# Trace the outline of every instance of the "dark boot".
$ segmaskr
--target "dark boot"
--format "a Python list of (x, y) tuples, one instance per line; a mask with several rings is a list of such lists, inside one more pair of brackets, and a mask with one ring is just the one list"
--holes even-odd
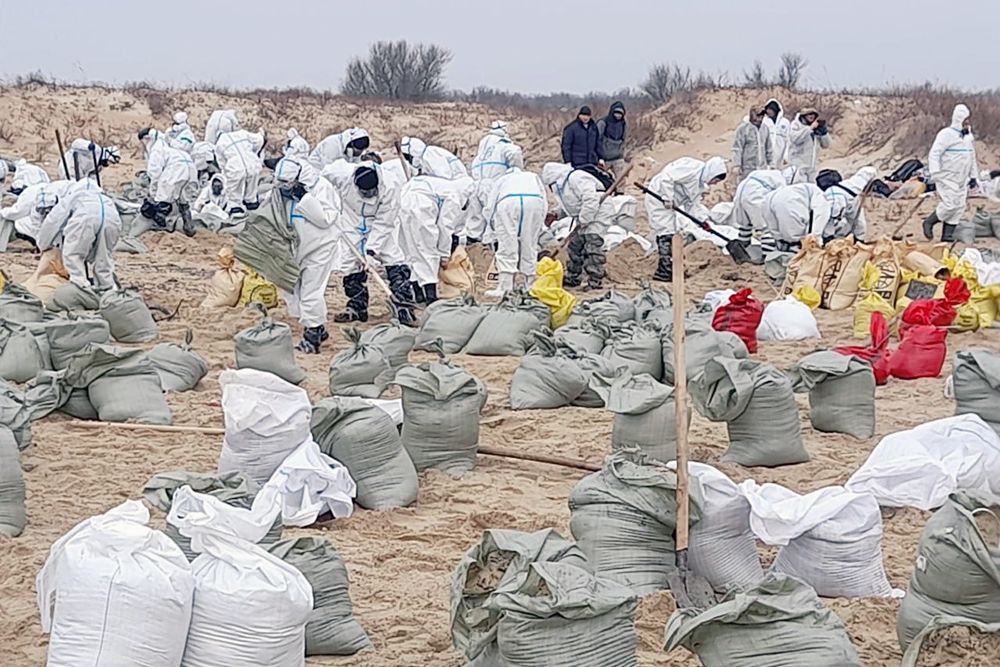
[(437, 285), (435, 284), (428, 284), (422, 288), (425, 295), (427, 305), (431, 304), (438, 300), (437, 291), (436, 289)]
[(184, 234), (188, 237), (194, 237), (196, 233), (196, 229), (192, 217), (190, 207), (188, 204), (178, 204), (178, 208), (182, 219), (182, 229)]
[(584, 268), (584, 253), (585, 243), (581, 234), (577, 233), (573, 233), (567, 246), (568, 259), (563, 282), (564, 287), (571, 288), (575, 288), (580, 286), (582, 282), (582, 275)]
[(656, 237), (659, 258), (657, 268), (653, 276), (653, 280), (663, 282), (673, 282), (672, 259), (672, 235), (661, 235)]
[(955, 233), (958, 225), (944, 223), (942, 226), (942, 230), (941, 241), (950, 243), (955, 241)]
[(391, 293), (393, 294), (393, 304), (396, 310), (397, 317), (401, 324), (411, 326), (415, 321), (412, 310), (414, 298), (411, 281), (411, 272), (409, 266), (402, 264), (385, 267)]
[(460, 236), (452, 234), (451, 239), (451, 254), (453, 255), (455, 251), (458, 247), (460, 243)]
[(414, 303), (419, 304), (425, 304), (427, 303), (424, 291), (421, 287), (417, 281), (411, 281), (411, 287), (413, 292), (414, 298)]
[(309, 354), (318, 354), (322, 343), (329, 338), (324, 325), (304, 329), (303, 339), (296, 347), (297, 350)]
[(257, 210), (260, 205), (260, 201), (249, 202), (251, 201), (243, 201), (246, 210), (250, 211)]
[(927, 240), (932, 240), (934, 235), (934, 228), (940, 221), (937, 215), (936, 211), (933, 211), (922, 223), (923, 234)]
[(338, 323), (361, 322), (367, 322), (368, 316), (369, 295), (367, 285), (367, 274), (363, 271), (347, 275), (343, 279), (343, 288), (348, 301), (345, 311), (334, 316), (334, 321)]

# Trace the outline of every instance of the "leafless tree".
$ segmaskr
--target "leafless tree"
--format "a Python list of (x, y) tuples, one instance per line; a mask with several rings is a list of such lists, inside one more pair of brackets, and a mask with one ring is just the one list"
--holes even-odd
[(744, 71), (743, 75), (744, 79), (744, 86), (751, 88), (761, 88), (766, 87), (769, 83), (762, 64), (760, 60), (755, 60), (752, 67), (749, 72)]
[(776, 83), (791, 90), (797, 88), (803, 73), (809, 63), (801, 54), (792, 52), (786, 52), (781, 55), (781, 63), (776, 78)]
[(690, 68), (683, 68), (676, 64), (657, 64), (651, 68), (645, 80), (641, 83), (640, 87), (656, 104), (664, 104), (679, 92), (690, 90), (692, 86), (692, 76)]
[(413, 44), (403, 41), (379, 41), (372, 44), (366, 58), (357, 57), (348, 62), (341, 90), (344, 95), (415, 101), (424, 101), (442, 98), (445, 92), (444, 69), (453, 57), (447, 49), (435, 45)]

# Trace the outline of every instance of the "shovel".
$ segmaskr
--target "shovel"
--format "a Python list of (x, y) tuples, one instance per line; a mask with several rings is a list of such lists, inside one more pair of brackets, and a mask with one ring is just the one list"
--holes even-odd
[(697, 219), (682, 209), (672, 204), (668, 204), (660, 195), (650, 190), (639, 183), (635, 181), (634, 185), (639, 188), (642, 192), (652, 197), (657, 200), (665, 206), (682, 215), (692, 222), (701, 229), (725, 241), (726, 241), (725, 248), (736, 264), (751, 263), (752, 259), (744, 246), (736, 239), (730, 239), (713, 228), (706, 222)]
[[(567, 247), (578, 230), (578, 218), (574, 218), (567, 236), (553, 249), (544, 250), (539, 254), (553, 258), (557, 257), (562, 250)], [(599, 205), (619, 190), (623, 186), (626, 179), (633, 167), (631, 161), (608, 189), (600, 196)]]
[(668, 576), (669, 586), (679, 609), (706, 609), (717, 602), (713, 587), (706, 579), (691, 572), (688, 565), (689, 511), (688, 444), (687, 440), (688, 424), (685, 353), (684, 348), (685, 321), (684, 302), (684, 239), (679, 235), (674, 235), (672, 248), (673, 260), (673, 299), (675, 304), (673, 317), (674, 356), (676, 435), (676, 471), (677, 479), (676, 502), (676, 571)]

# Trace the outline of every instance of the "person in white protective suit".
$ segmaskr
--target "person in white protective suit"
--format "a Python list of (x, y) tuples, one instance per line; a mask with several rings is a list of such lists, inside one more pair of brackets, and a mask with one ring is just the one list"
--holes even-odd
[(286, 142), (282, 150), (284, 156), (295, 159), (300, 162), (308, 160), (310, 149), (308, 142), (301, 136), (295, 128), (289, 128), (286, 133)]
[(764, 253), (775, 250), (774, 240), (763, 214), (763, 206), (767, 195), (788, 184), (785, 173), (778, 170), (758, 170), (750, 173), (737, 187), (733, 201), (734, 206), (731, 219), (739, 231), (739, 240), (745, 246), (749, 246), (753, 235), (757, 235)]
[(544, 184), (537, 174), (515, 168), (496, 181), (485, 208), (485, 215), (497, 241), (495, 260), (499, 275), (497, 289), (487, 292), (487, 296), (500, 298), (513, 288), (517, 273), (523, 275), (525, 286), (530, 286), (535, 277), (539, 251), (539, 240), (543, 230), (548, 207)]
[(343, 206), (340, 218), (341, 246), (338, 250), (339, 261), (334, 269), (343, 275), (343, 286), (348, 302), (345, 310), (334, 317), (336, 323), (365, 322), (368, 318), (369, 294), (367, 284), (367, 256), (377, 258), (385, 267), (396, 315), (402, 324), (413, 325), (411, 272), (399, 244), (398, 223), (400, 194), (396, 179), (387, 176), (375, 161), (352, 165), (353, 169), (336, 168), (339, 162), (324, 168), (322, 175), (333, 184), (340, 195)]
[(776, 99), (772, 98), (766, 102), (763, 110), (764, 114), (761, 125), (766, 128), (770, 134), (772, 146), (771, 161), (768, 166), (769, 169), (783, 169), (788, 143), (790, 122), (784, 115), (782, 106)]
[(655, 236), (659, 258), (653, 280), (671, 282), (673, 278), (672, 267), (672, 240), (674, 235), (694, 226), (689, 220), (672, 209), (674, 205), (701, 221), (708, 221), (711, 213), (702, 202), (702, 197), (709, 187), (725, 180), (727, 172), (725, 159), (716, 156), (704, 161), (688, 157), (680, 158), (666, 165), (649, 183), (647, 188), (661, 197), (665, 203), (649, 195), (645, 196), (644, 201), (651, 229)]
[(852, 236), (856, 242), (864, 242), (866, 237), (867, 223), (862, 198), (871, 183), (878, 175), (877, 169), (871, 166), (866, 166), (847, 179), (834, 184), (823, 190), (831, 206), (830, 220), (823, 233), (824, 244), (834, 239)]
[(30, 186), (21, 191), (16, 201), (10, 206), (0, 209), (0, 220), (8, 220), (13, 222), (15, 231), (19, 237), (29, 240), (33, 244), (37, 246), (36, 240), (43, 221), (48, 212), (58, 203), (59, 199), (65, 196), (74, 182), (69, 180), (59, 180), (47, 183), (43, 183)]
[(979, 173), (969, 107), (959, 104), (954, 108), (951, 124), (939, 131), (931, 148), (928, 159), (928, 169), (940, 201), (934, 212), (923, 221), (923, 233), (928, 240), (932, 239), (935, 226), (939, 223), (943, 224), (941, 240), (947, 242), (953, 241), (956, 228), (966, 209), (968, 189), (976, 186)]
[(812, 108), (804, 108), (796, 116), (789, 128), (789, 136), (786, 159), (790, 166), (797, 168), (794, 182), (798, 183), (802, 182), (813, 183), (817, 174), (820, 155), (820, 150), (827, 148), (831, 145), (831, 140), (825, 120), (821, 120), (817, 111)]
[(225, 110), (216, 110), (212, 112), (207, 123), (204, 135), (204, 141), (215, 146), (220, 135), (226, 132), (232, 131), (238, 128), (238, 121), (236, 111), (231, 109)]
[(412, 285), (415, 302), (429, 304), (437, 300), (438, 270), (448, 260), (457, 245), (458, 235), (464, 227), (464, 216), (469, 197), (474, 187), (474, 182), (468, 177), (452, 181), (428, 176), (416, 176), (403, 184), (400, 191), (399, 241), (412, 272)]
[[(94, 176), (97, 171), (113, 164), (119, 164), (121, 157), (117, 146), (103, 147), (83, 138), (77, 138), (72, 141), (69, 148), (64, 154), (65, 163), (60, 160), (59, 171), (61, 178), (66, 179), (81, 180)], [(65, 173), (68, 167), (70, 173)]]
[(43, 252), (51, 248), (60, 247), (62, 252), (62, 261), (73, 283), (85, 287), (92, 287), (98, 291), (105, 291), (115, 287), (113, 252), (121, 233), (121, 221), (113, 200), (99, 190), (81, 189), (62, 198), (46, 215), (38, 233), (37, 246)]
[(316, 170), (321, 171), (326, 167), (338, 160), (345, 160), (350, 163), (359, 163), (362, 155), (367, 152), (370, 145), (370, 137), (367, 131), (361, 128), (350, 128), (342, 132), (330, 135), (318, 142), (309, 155), (309, 161)]
[(225, 177), (226, 194), (230, 211), (235, 214), (248, 210), (255, 210), (259, 205), (259, 182), (263, 164), (260, 154), (265, 143), (264, 131), (253, 133), (240, 128), (238, 122), (234, 120), (230, 125), (233, 129), (220, 134), (215, 146), (216, 159)]
[(211, 176), (208, 183), (204, 186), (192, 206), (193, 218), (200, 221), (211, 230), (218, 231), (229, 219), (224, 183), (224, 177), (218, 173)]
[(147, 155), (147, 173), (150, 180), (149, 195), (140, 208), (140, 214), (153, 221), (154, 229), (165, 230), (167, 225), (167, 217), (176, 204), (183, 222), (183, 231), (188, 236), (194, 236), (195, 230), (188, 198), (188, 190), (197, 185), (197, 175), (194, 162), (188, 153), (170, 146), (159, 131), (151, 128), (145, 128), (139, 132), (138, 137), (145, 147)]
[(763, 126), (763, 112), (756, 107), (751, 107), (748, 114), (738, 127), (734, 135), (732, 146), (732, 167), (739, 171), (740, 178), (745, 178), (753, 171), (766, 169), (774, 162), (772, 153), (773, 147), (769, 129)]
[(494, 121), (489, 132), (480, 142), (477, 153), (471, 164), (471, 175), (474, 180), (494, 180), (504, 175), (512, 168), (523, 169), (524, 165), (523, 152), (519, 146), (511, 141), (507, 133), (507, 124), (502, 121)]
[(570, 287), (579, 287), (582, 283), (582, 276), (586, 272), (589, 289), (600, 289), (605, 275), (606, 257), (604, 246), (604, 238), (609, 228), (614, 222), (620, 207), (613, 199), (635, 200), (631, 197), (621, 196), (605, 199), (602, 203), (602, 196), (613, 183), (611, 176), (595, 167), (573, 168), (571, 164), (550, 162), (543, 165), (542, 178), (543, 184), (553, 192), (557, 201), (559, 217), (569, 216), (575, 218), (576, 223), (567, 248), (569, 256), (563, 285)]
[(48, 174), (43, 168), (33, 164), (28, 163), (25, 159), (19, 159), (7, 167), (13, 171), (13, 175), (9, 190), (13, 195), (19, 195), (24, 189), (33, 185), (37, 185), (47, 183), (51, 180)]
[(303, 339), (296, 348), (311, 355), (319, 353), (321, 346), (329, 337), (326, 326), (328, 312), (325, 294), (334, 262), (335, 253), (340, 237), (337, 226), (342, 207), (340, 196), (328, 180), (316, 178), (312, 168), (297, 159), (285, 157), (275, 166), (275, 183), (282, 201), (287, 207), (289, 224), (294, 228), (299, 241), (296, 253), (296, 260), (300, 270), (299, 280), (292, 293), (282, 292), (290, 315), (297, 318), (304, 328)]
[(460, 159), (449, 151), (439, 146), (429, 145), (420, 139), (411, 137), (403, 137), (401, 143), (401, 151), (405, 160), (410, 164), (415, 175), (433, 176), (450, 180), (468, 176), (468, 172)]
[(762, 209), (764, 218), (776, 243), (776, 249), (785, 252), (796, 252), (801, 246), (801, 240), (806, 236), (814, 236), (820, 241), (830, 220), (831, 206), (823, 191), (813, 183), (799, 183), (782, 187), (766, 196)]
[(188, 114), (183, 111), (179, 111), (173, 114), (173, 124), (167, 131), (169, 142), (172, 147), (191, 153), (196, 142), (195, 136), (188, 122)]
[(8, 166), (6, 161), (0, 158), (0, 191), (2, 193), (3, 187), (6, 183), (6, 178), (9, 172)]

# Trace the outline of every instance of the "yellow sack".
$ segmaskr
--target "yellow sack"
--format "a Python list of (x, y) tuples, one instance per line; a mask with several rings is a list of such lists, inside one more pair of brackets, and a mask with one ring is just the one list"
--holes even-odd
[(861, 291), (862, 295), (872, 292), (876, 293), (892, 306), (896, 298), (901, 278), (901, 270), (896, 249), (892, 241), (885, 239), (881, 239), (873, 246), (870, 260), (870, 264), (878, 270), (877, 278), (871, 286)]
[(782, 297), (790, 295), (797, 287), (804, 285), (819, 289), (822, 267), (824, 261), (825, 253), (816, 238), (812, 236), (807, 236), (801, 240), (801, 249), (789, 262), (781, 292)]
[(253, 303), (260, 303), (269, 309), (279, 306), (279, 297), (277, 287), (252, 269), (247, 269), (243, 278), (241, 291), (237, 305), (244, 306)]
[(212, 276), (209, 287), (209, 292), (201, 304), (201, 308), (214, 308), (235, 307), (240, 299), (244, 281), (244, 276), (243, 272), (235, 268), (235, 260), (232, 248), (224, 246), (217, 255), (217, 263), (220, 268)]
[(4, 289), (6, 284), (7, 278), (6, 274), (4, 272), (0, 271), (0, 291), (1, 293)]
[(901, 279), (896, 298), (896, 313), (902, 313), (914, 299), (938, 299), (943, 298), (945, 281), (911, 271), (903, 270), (901, 274)]
[(841, 310), (849, 308), (854, 302), (858, 294), (858, 287), (862, 277), (863, 269), (870, 256), (870, 247), (856, 243), (851, 239), (834, 239), (825, 246), (819, 286), (821, 294), (822, 307), (831, 310)]
[(813, 287), (804, 285), (795, 289), (792, 295), (795, 299), (808, 306), (811, 310), (815, 310), (820, 304), (821, 298), (819, 292)]
[(564, 271), (562, 263), (552, 258), (546, 257), (539, 262), (537, 268), (537, 277), (530, 289), (530, 294), (550, 308), (551, 312), (551, 327), (555, 329), (565, 324), (571, 315), (576, 304), (576, 298), (562, 287)]
[(24, 282), (24, 287), (42, 301), (47, 302), (57, 288), (69, 282), (69, 275), (62, 262), (61, 249), (53, 248), (44, 252), (40, 257), (35, 273)]
[(975, 268), (969, 262), (961, 260), (958, 256), (952, 255), (948, 255), (942, 260), (942, 264), (948, 268), (951, 276), (964, 278), (971, 291), (978, 284), (978, 274)]
[(876, 292), (869, 292), (865, 297), (856, 302), (853, 320), (853, 335), (857, 338), (866, 338), (870, 336), (870, 325), (871, 317), (874, 312), (882, 312), (888, 322), (895, 314), (893, 307), (882, 297)]
[(438, 277), (437, 296), (442, 299), (450, 299), (466, 294), (475, 296), (475, 282), (476, 278), (474, 266), (464, 246), (459, 245), (449, 259), (445, 266), (439, 269)]
[(952, 331), (965, 332), (972, 332), (980, 329), (980, 320), (978, 311), (970, 301), (956, 308), (956, 317), (950, 328)]
[(979, 328), (990, 328), (998, 316), (998, 304), (997, 300), (1000, 295), (1000, 285), (992, 285), (988, 287), (977, 287), (972, 290), (972, 295), (967, 305), (971, 306), (977, 313), (979, 321)]

